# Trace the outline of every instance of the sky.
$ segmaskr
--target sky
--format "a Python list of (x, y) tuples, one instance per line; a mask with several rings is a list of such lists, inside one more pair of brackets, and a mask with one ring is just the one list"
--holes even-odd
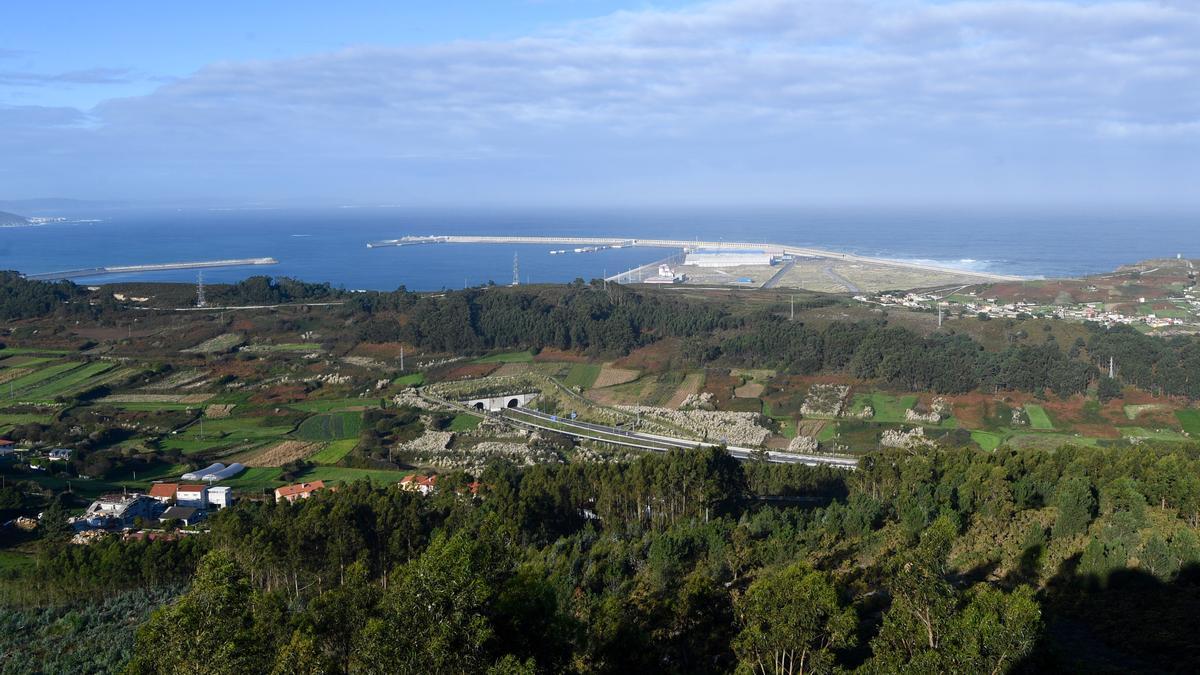
[(241, 3), (75, 2), (0, 3), (0, 201), (51, 197), (164, 204), (637, 206), (706, 205), (1004, 205), (1200, 207), (1200, 1), (1188, 0), (742, 0), (627, 2), (616, 0), (500, 0), (420, 2), (257, 1)]

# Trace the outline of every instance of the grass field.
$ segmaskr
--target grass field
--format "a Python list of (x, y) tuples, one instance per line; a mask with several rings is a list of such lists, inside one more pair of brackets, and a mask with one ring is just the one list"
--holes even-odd
[(479, 358), (471, 362), (475, 363), (525, 363), (532, 362), (533, 358), (533, 354), (528, 351), (520, 351), (518, 352), (511, 352), (494, 354)]
[(316, 464), (329, 465), (335, 464), (352, 451), (357, 444), (357, 439), (345, 439), (331, 442), (324, 448), (308, 459)]
[(424, 383), (424, 373), (417, 372), (395, 378), (392, 384), (399, 386), (419, 386)]
[(250, 443), (275, 439), (281, 439), (292, 430), (290, 426), (283, 426), (270, 424), (274, 419), (261, 417), (232, 417), (223, 419), (209, 420), (204, 422), (202, 435), (200, 424), (193, 424), (183, 432), (167, 439), (163, 444), (164, 449), (178, 449), (188, 455), (211, 448), (224, 447), (239, 443)]
[(277, 467), (259, 467), (257, 468), (249, 468), (237, 477), (220, 481), (219, 485), (232, 487), (237, 490), (251, 492), (261, 492), (267, 488), (274, 488), (284, 483), (278, 478), (283, 470)]
[(398, 483), (402, 477), (413, 472), (409, 471), (377, 470), (349, 468), (329, 466), (318, 466), (302, 475), (298, 480), (307, 481), (322, 480), (327, 482), (351, 482), (363, 479), (369, 479), (378, 483)]
[(51, 400), (58, 395), (89, 388), (92, 380), (114, 368), (114, 364), (102, 362), (94, 362), (69, 371), (64, 375), (34, 388), (24, 394), (24, 398), (32, 400)]
[(466, 414), (458, 414), (452, 420), (447, 430), (453, 432), (463, 432), (473, 429), (479, 425), (482, 419), (474, 415)]
[(597, 364), (579, 363), (571, 365), (569, 372), (563, 382), (569, 387), (578, 387), (582, 389), (588, 389), (592, 387), (600, 373), (601, 366)]
[(305, 440), (320, 441), (327, 441), (356, 438), (361, 430), (362, 422), (362, 414), (357, 412), (341, 412), (317, 415), (306, 419), (300, 424), (295, 433), (296, 436)]
[(874, 409), (874, 416), (870, 421), (886, 423), (901, 423), (905, 421), (905, 412), (915, 404), (917, 399), (915, 395), (896, 396), (880, 392), (874, 392), (870, 394), (862, 394), (855, 396), (850, 409), (855, 412), (860, 411), (868, 404)]
[(46, 381), (70, 371), (80, 366), (81, 362), (68, 361), (54, 364), (37, 370), (7, 383), (10, 390), (22, 396), (24, 391), (35, 387)]
[(372, 398), (351, 398), (349, 399), (318, 399), (288, 404), (287, 408), (308, 412), (315, 412), (322, 413), (355, 409), (379, 407), (380, 399)]
[(31, 568), (36, 565), (36, 560), (34, 556), (15, 551), (7, 550), (0, 550), (0, 575), (5, 572)]
[(1200, 434), (1200, 410), (1194, 409), (1185, 409), (1183, 410), (1177, 410), (1175, 414), (1181, 425), (1184, 431), (1195, 436)]
[(1028, 404), (1024, 407), (1029, 419), (1030, 427), (1036, 430), (1053, 430), (1054, 426), (1049, 416), (1043, 407), (1033, 404)]
[(972, 430), (970, 434), (973, 441), (980, 446), (980, 448), (986, 451), (991, 451), (996, 449), (1003, 441), (1005, 437), (1001, 434), (992, 432)]
[(1188, 437), (1181, 433), (1170, 429), (1163, 429), (1159, 430), (1140, 427), (1120, 427), (1119, 430), (1124, 437), (1134, 437), (1165, 441), (1188, 441)]

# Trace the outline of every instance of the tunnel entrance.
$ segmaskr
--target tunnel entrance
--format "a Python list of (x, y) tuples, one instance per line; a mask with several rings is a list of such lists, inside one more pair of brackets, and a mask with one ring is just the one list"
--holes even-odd
[(508, 401), (507, 406), (509, 408), (514, 408), (518, 407), (519, 403), (519, 399), (513, 398)]

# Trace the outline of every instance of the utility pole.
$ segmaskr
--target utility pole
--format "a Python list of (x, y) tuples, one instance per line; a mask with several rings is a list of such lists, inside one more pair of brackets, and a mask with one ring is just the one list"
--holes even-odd
[(794, 321), (794, 294), (790, 298), (790, 321)]
[(1115, 361), (1114, 357), (1110, 355), (1109, 373), (1109, 377), (1115, 379)]
[(517, 287), (520, 283), (519, 262), (518, 253), (514, 251), (513, 266), (513, 275), (512, 286)]
[(938, 305), (938, 326), (939, 330), (942, 326), (943, 320), (943, 304), (939, 302)]
[(404, 370), (404, 348), (405, 347), (401, 346), (400, 351), (400, 369), (402, 373)]

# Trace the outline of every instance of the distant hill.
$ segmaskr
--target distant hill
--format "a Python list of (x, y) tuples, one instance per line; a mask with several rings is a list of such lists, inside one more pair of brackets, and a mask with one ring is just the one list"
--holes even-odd
[(27, 218), (8, 212), (0, 211), (0, 226), (9, 226), (26, 225), (30, 222)]

